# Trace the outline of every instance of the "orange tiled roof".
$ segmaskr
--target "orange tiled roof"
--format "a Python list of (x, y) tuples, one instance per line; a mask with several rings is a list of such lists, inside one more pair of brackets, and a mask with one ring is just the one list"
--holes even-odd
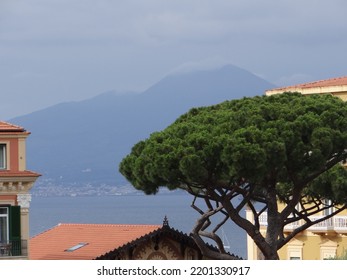
[(22, 127), (15, 125), (9, 123), (4, 121), (0, 121), (0, 132), (25, 132), (25, 129)]
[(41, 174), (31, 171), (27, 170), (21, 171), (1, 170), (0, 171), (0, 177), (37, 177), (41, 176)]
[[(130, 225), (108, 224), (59, 224), (51, 229), (31, 238), (29, 243), (30, 253), (29, 258), (33, 260), (68, 260), (76, 259), (84, 260), (93, 259), (114, 249), (124, 245), (131, 241), (150, 233), (162, 227), (161, 225)], [(80, 243), (86, 243), (88, 244), (74, 251), (70, 252), (66, 251), (68, 249), (79, 244)]]
[(299, 89), (318, 88), (327, 87), (342, 86), (346, 86), (347, 84), (347, 75), (342, 77), (333, 78), (322, 80), (306, 83), (299, 84), (285, 87), (281, 87), (270, 90), (268, 90), (268, 92), (273, 91), (289, 91), (292, 89)]

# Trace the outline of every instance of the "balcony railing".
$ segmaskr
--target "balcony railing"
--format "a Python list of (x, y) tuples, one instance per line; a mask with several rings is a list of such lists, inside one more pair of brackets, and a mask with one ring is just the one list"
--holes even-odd
[[(347, 233), (347, 216), (336, 216), (318, 223), (310, 227), (309, 230), (313, 232), (321, 232), (334, 231), (340, 233)], [(316, 216), (311, 219), (312, 220), (317, 220), (322, 217)]]
[[(321, 233), (330, 231), (334, 231), (338, 233), (343, 233), (347, 234), (347, 216), (335, 216), (333, 217), (328, 219), (320, 222), (308, 228), (307, 230), (312, 232)], [(287, 231), (293, 231), (293, 230), (301, 225), (300, 221), (299, 221), (286, 225), (284, 229)], [(262, 213), (259, 217), (259, 222), (261, 226), (267, 226), (267, 213)], [(322, 216), (314, 216), (310, 217), (311, 221), (315, 221), (322, 218)]]
[(28, 256), (28, 251), (27, 240), (11, 240), (6, 242), (0, 243), (0, 258), (5, 258), (20, 257), (24, 257)]

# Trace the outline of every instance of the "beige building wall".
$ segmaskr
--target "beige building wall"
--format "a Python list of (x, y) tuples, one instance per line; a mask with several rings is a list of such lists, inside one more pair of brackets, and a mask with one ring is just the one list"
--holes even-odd
[(22, 171), (26, 170), (26, 139), (24, 138), (19, 138), (18, 143), (18, 155), (19, 171)]
[(280, 94), (284, 92), (299, 92), (304, 95), (319, 94), (330, 94), (340, 98), (345, 101), (347, 101), (347, 85), (333, 86), (311, 87), (307, 87), (295, 86), (276, 89), (268, 90), (264, 94), (269, 96), (276, 94)]

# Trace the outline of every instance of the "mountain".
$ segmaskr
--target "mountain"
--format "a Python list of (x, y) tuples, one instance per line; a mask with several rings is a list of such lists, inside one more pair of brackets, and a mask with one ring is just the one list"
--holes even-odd
[(147, 138), (153, 132), (163, 129), (191, 108), (216, 104), (229, 99), (235, 99), (247, 96), (262, 95), (266, 89), (273, 88), (272, 84), (245, 70), (232, 65), (228, 65), (219, 69), (171, 75), (166, 77), (143, 92), (137, 93), (117, 94), (111, 91), (83, 101), (63, 103), (26, 115), (8, 121), (22, 126), (32, 133), (28, 139), (27, 148), (28, 168), (42, 174), (44, 179), (62, 185), (66, 184), (119, 185), (124, 184), (125, 180), (118, 172), (118, 165), (122, 158), (129, 153), (132, 146), (140, 140)]

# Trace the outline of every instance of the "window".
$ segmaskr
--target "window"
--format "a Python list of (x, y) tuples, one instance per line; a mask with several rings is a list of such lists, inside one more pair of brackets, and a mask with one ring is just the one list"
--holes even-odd
[(332, 241), (327, 239), (326, 241), (321, 243), (320, 246), (320, 258), (321, 260), (334, 258), (336, 257), (337, 247), (338, 246), (337, 242)]
[[(332, 214), (334, 211), (334, 207), (329, 207), (331, 208), (324, 209), (323, 215), (327, 216), (328, 215)], [(330, 200), (325, 199), (323, 202), (324, 206), (330, 206), (332, 205), (332, 201)]]
[(73, 246), (68, 249), (64, 250), (67, 252), (72, 252), (81, 248), (89, 244), (85, 242), (81, 242), (81, 243), (76, 244), (78, 245)]
[(8, 207), (0, 207), (0, 243), (8, 243), (9, 237), (9, 220)]
[(287, 259), (292, 260), (299, 260), (303, 259), (303, 248), (304, 244), (303, 242), (299, 240), (294, 238), (288, 243), (287, 250)]
[[(21, 255), (22, 246), (21, 243), (21, 227), (20, 222), (21, 224), (20, 211), (20, 206), (0, 205), (0, 242), (2, 245), (7, 244), (11, 244), (11, 256), (17, 256)], [(0, 254), (3, 253), (3, 250)]]
[(0, 144), (0, 169), (6, 169), (6, 144)]

